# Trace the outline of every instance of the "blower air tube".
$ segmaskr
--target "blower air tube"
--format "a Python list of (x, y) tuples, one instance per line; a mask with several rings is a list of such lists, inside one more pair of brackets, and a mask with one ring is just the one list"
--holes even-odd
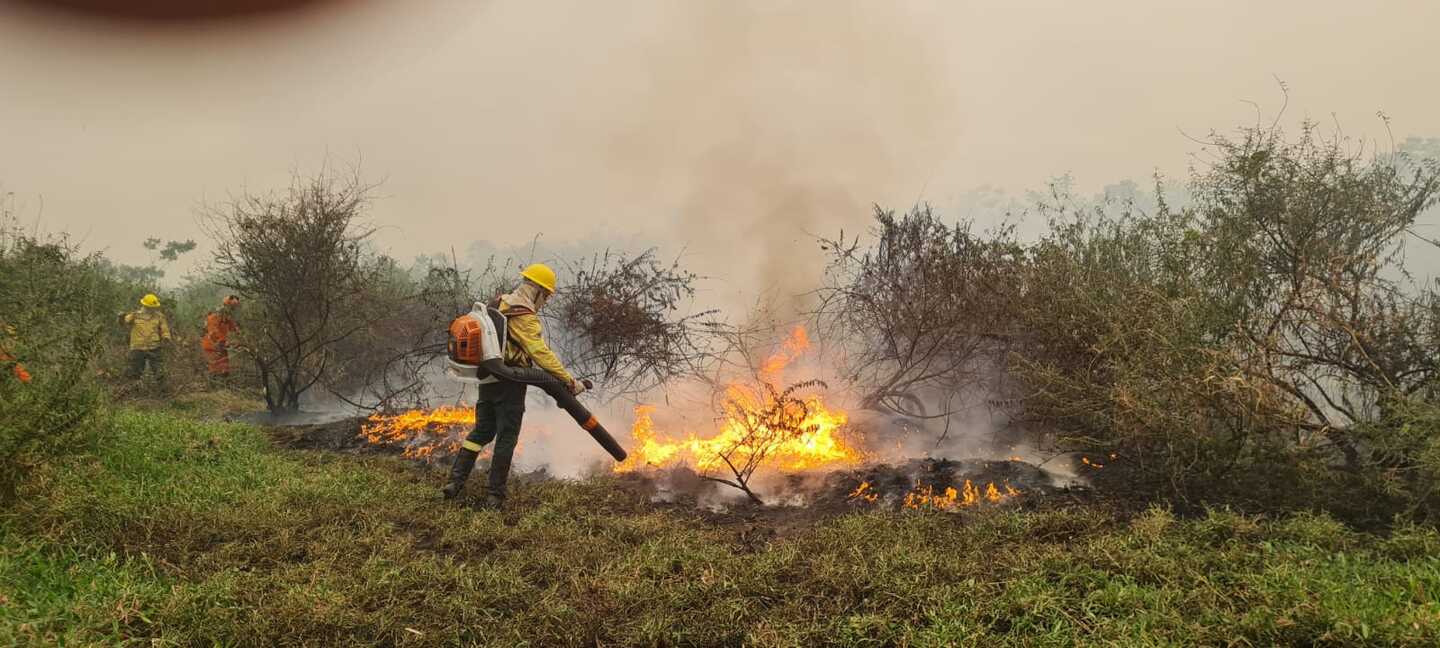
[(551, 397), (600, 445), (618, 462), (624, 461), (628, 454), (613, 437), (575, 396), (566, 385), (548, 373), (540, 369), (513, 367), (508, 366), (500, 359), (483, 360), (478, 373), (483, 377), (487, 373), (503, 380), (522, 383), (538, 387)]

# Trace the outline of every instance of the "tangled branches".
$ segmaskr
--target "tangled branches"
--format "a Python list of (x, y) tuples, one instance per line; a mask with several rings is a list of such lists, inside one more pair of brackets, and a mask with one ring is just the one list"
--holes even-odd
[(809, 403), (795, 394), (801, 390), (815, 387), (826, 388), (826, 384), (819, 380), (809, 380), (792, 384), (780, 391), (770, 382), (761, 382), (759, 390), (734, 389), (724, 402), (722, 409), (726, 420), (737, 425), (740, 433), (717, 454), (731, 472), (732, 478), (703, 475), (704, 479), (733, 487), (740, 490), (758, 505), (764, 503), (749, 486), (753, 474), (778, 447), (787, 442), (818, 431), (818, 425), (811, 421), (811, 411)]
[(919, 417), (944, 417), (950, 412), (927, 413), (917, 395), (926, 392), (954, 394), (972, 385), (1003, 348), (1005, 325), (996, 306), (1014, 286), (1020, 251), (1007, 227), (987, 238), (970, 233), (968, 225), (946, 225), (924, 205), (902, 216), (876, 207), (873, 245), (861, 249), (858, 238), (821, 239), (822, 248), (831, 254), (824, 287), (818, 292), (819, 304), (812, 314), (821, 337), (846, 344), (845, 372), (865, 393), (864, 406)]
[(705, 360), (709, 338), (704, 320), (714, 312), (708, 311), (686, 315), (680, 311), (695, 293), (696, 274), (686, 271), (677, 260), (667, 265), (657, 260), (653, 249), (635, 256), (608, 251), (567, 267), (570, 278), (542, 314), (550, 324), (551, 342), (575, 374), (595, 380), (612, 396), (641, 394), (681, 375), (694, 373)]

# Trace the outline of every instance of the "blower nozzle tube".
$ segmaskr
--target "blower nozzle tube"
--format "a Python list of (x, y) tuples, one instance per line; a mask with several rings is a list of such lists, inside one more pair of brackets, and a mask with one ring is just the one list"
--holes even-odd
[(582, 428), (618, 462), (624, 461), (628, 454), (613, 437), (575, 396), (566, 385), (543, 370), (531, 368), (508, 367), (499, 359), (482, 361), (481, 372), (488, 372), (501, 379), (536, 386), (554, 399), (575, 421)]

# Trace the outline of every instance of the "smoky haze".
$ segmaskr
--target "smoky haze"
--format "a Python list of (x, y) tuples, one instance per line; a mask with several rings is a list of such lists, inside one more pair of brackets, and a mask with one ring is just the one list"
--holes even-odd
[(382, 247), (403, 258), (481, 242), (503, 247), (534, 240), (573, 245), (656, 244), (708, 277), (711, 300), (750, 299), (765, 291), (784, 299), (813, 287), (822, 263), (812, 235), (864, 228), (872, 202), (902, 208), (921, 199), (967, 217), (967, 191), (985, 184), (1016, 194), (1068, 172), (1086, 189), (1159, 171), (1182, 176), (1196, 146), (1182, 135), (1254, 120), (1253, 99), (1271, 112), (1283, 102), (1275, 76), (1294, 88), (1289, 117), (1333, 120), (1353, 135), (1389, 141), (1376, 110), (1394, 118), (1395, 136), (1440, 134), (1440, 86), (1427, 82), (1440, 4), (1426, 0), (1379, 2), (960, 2), (466, 2), (349, 2), (241, 21), (172, 24), (110, 23), (0, 2), (0, 186), (15, 193), (23, 215), (130, 263), (149, 260), (138, 244), (147, 236), (201, 239), (193, 209), (233, 191), (283, 187), (291, 171), (311, 172), (327, 160), (354, 163), (384, 186), (372, 213)]

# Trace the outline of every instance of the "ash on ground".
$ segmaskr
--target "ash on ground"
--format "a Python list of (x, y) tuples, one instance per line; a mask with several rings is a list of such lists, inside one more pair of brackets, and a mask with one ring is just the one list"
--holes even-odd
[(365, 419), (361, 417), (350, 417), (332, 418), (317, 417), (286, 420), (262, 424), (272, 440), (282, 447), (298, 449), (356, 453), (371, 452), (386, 454), (399, 454), (399, 450), (369, 443), (361, 432)]

